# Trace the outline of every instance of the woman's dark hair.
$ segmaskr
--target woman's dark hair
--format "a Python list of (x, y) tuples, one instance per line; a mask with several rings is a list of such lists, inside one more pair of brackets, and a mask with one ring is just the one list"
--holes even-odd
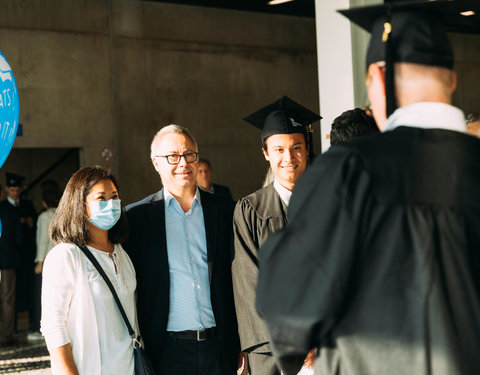
[(42, 191), (42, 199), (45, 203), (48, 208), (55, 208), (58, 206), (60, 197), (58, 190), (50, 189), (46, 189)]
[[(86, 167), (79, 170), (72, 176), (68, 182), (60, 201), (54, 217), (49, 228), (49, 232), (51, 240), (54, 244), (63, 243), (70, 243), (85, 246), (90, 240), (90, 234), (87, 228), (85, 207), (86, 198), (94, 185), (103, 180), (108, 179), (112, 181), (120, 195), (118, 182), (110, 170), (100, 166)], [(127, 236), (128, 225), (126, 217), (122, 210), (121, 216), (117, 223), (108, 232), (108, 237), (114, 244), (119, 243), (125, 240)]]

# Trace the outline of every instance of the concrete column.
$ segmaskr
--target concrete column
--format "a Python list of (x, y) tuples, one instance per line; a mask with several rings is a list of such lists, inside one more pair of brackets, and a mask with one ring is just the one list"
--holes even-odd
[(332, 121), (344, 111), (358, 107), (363, 107), (368, 103), (364, 85), (365, 65), (364, 60), (370, 34), (357, 27), (351, 25), (347, 18), (338, 13), (336, 9), (346, 9), (352, 7), (382, 3), (382, 0), (342, 0), (332, 1), (316, 0), (316, 27), (320, 113), (323, 118), (321, 122), (321, 136), (322, 152), (326, 151), (330, 145), (328, 137)]

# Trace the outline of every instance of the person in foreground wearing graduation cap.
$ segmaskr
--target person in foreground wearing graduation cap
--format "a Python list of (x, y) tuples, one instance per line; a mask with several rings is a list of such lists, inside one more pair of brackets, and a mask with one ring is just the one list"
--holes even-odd
[(268, 375), (281, 374), (276, 366), (269, 343), (269, 339), (264, 324), (255, 309), (255, 293), (258, 271), (258, 249), (271, 234), (287, 225), (287, 209), (292, 190), (296, 182), (306, 169), (308, 161), (308, 141), (307, 127), (321, 117), (286, 97), (282, 98), (246, 117), (245, 120), (256, 127), (262, 129), (261, 138), (264, 157), (269, 163), (274, 175), (274, 181), (265, 187), (243, 198), (237, 203), (234, 213), (234, 246), (235, 254), (232, 266), (232, 272), (236, 310), (242, 351), (247, 353), (247, 361), (250, 375)]
[[(260, 270), (256, 302), (260, 316), (264, 318), (270, 335), (274, 353), (286, 375), (296, 374), (295, 359), (303, 357), (315, 345), (318, 349), (314, 373), (325, 374), (411, 374), (460, 375), (480, 373), (480, 252), (480, 205), (478, 199), (480, 188), (480, 140), (465, 134), (465, 120), (462, 112), (450, 104), (455, 82), (452, 51), (444, 27), (440, 22), (442, 12), (451, 13), (456, 3), (441, 1), (415, 5), (398, 3), (387, 18), (381, 14), (389, 7), (375, 6), (358, 10), (363, 15), (367, 11), (376, 13), (367, 58), (367, 89), (374, 116), (383, 133), (333, 147), (315, 161), (296, 186), (289, 208), (288, 226), (268, 241), (260, 250)], [(393, 66), (396, 100), (391, 102), (392, 89), (387, 87), (386, 80)], [(357, 9), (350, 9), (346, 14), (356, 22)], [(391, 43), (388, 58), (384, 56), (387, 40)]]

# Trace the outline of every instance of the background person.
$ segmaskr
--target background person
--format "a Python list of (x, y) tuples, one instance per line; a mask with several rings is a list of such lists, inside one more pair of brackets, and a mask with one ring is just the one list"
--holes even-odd
[[(19, 264), (18, 255), (18, 250), (22, 239), (21, 235), (22, 231), (19, 212), (15, 205), (11, 204), (12, 198), (0, 201), (0, 217), (2, 228), (2, 232), (0, 238), (0, 269), (1, 273), (0, 286), (0, 346), (7, 346), (15, 343), (14, 339), (16, 310), (15, 307), (17, 269)], [(12, 191), (18, 190), (19, 197), (20, 186), (10, 190), (10, 197)]]
[(226, 199), (231, 202), (233, 202), (233, 198), (229, 188), (227, 186), (216, 184), (212, 182), (212, 172), (211, 163), (206, 159), (200, 157), (198, 164), (197, 185), (203, 190), (211, 193), (219, 197)]
[(48, 254), (45, 260), (43, 270), (41, 330), (45, 338), (51, 358), (53, 374), (78, 374), (82, 375), (121, 374), (134, 375), (133, 345), (122, 316), (109, 288), (95, 267), (82, 252), (78, 246), (87, 246), (104, 270), (114, 287), (131, 325), (137, 333), (136, 323), (135, 294), (136, 285), (135, 272), (132, 263), (120, 244), (126, 234), (126, 222), (120, 206), (120, 197), (117, 180), (106, 168), (96, 166), (79, 169), (69, 180), (50, 227), (50, 238), (56, 245)]
[(468, 133), (472, 135), (480, 138), (480, 113), (478, 112), (472, 112), (467, 116), (466, 123), (466, 128)]
[(334, 120), (331, 126), (330, 137), (330, 143), (332, 146), (339, 143), (348, 142), (355, 139), (359, 139), (380, 132), (372, 116), (367, 114), (365, 110), (356, 107), (355, 109), (346, 111), (336, 118)]
[(41, 304), (41, 293), (42, 277), (43, 263), (47, 254), (54, 246), (49, 237), (49, 226), (54, 216), (60, 197), (57, 190), (46, 189), (42, 191), (42, 204), (44, 211), (40, 213), (37, 220), (36, 241), (37, 248), (35, 260), (35, 269), (34, 267), (35, 279), (34, 308), (33, 324), (32, 328), (33, 332), (27, 335), (27, 340), (43, 340), (43, 336), (40, 332)]
[(16, 308), (16, 313), (27, 311), (28, 313), (30, 325), (33, 325), (33, 318), (34, 314), (33, 309), (34, 274), (33, 270), (34, 266), (35, 248), (36, 212), (32, 202), (23, 196), (23, 188), (25, 177), (12, 173), (6, 172), (6, 189), (7, 196), (6, 200), (14, 209), (18, 214), (21, 226), (21, 239), (17, 246), (17, 258), (18, 260), (16, 272), (16, 285), (15, 290), (16, 296), (15, 300)]

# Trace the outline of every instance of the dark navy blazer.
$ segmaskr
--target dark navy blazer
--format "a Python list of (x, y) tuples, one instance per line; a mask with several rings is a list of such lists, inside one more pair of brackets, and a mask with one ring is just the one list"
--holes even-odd
[[(145, 348), (151, 359), (155, 368), (158, 368), (158, 361), (162, 348), (166, 341), (169, 306), (170, 280), (166, 239), (164, 198), (162, 190), (126, 207), (130, 228), (129, 238), (123, 245), (130, 256), (135, 267), (137, 279), (137, 306), (140, 329), (145, 344)], [(212, 306), (217, 326), (218, 337), (222, 351), (223, 374), (236, 374), (239, 345), (231, 276), (232, 248), (232, 214), (231, 205), (209, 193), (200, 190), (201, 203), (204, 214)]]

